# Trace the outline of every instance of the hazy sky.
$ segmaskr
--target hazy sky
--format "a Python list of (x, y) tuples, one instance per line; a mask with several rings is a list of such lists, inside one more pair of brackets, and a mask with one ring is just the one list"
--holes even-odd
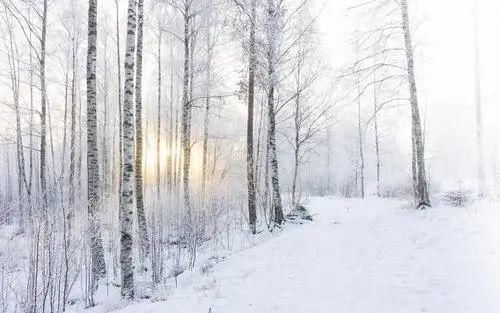
[[(476, 155), (473, 56), (473, 0), (412, 0), (410, 4), (412, 26), (415, 30), (414, 37), (416, 49), (418, 84), (421, 108), (426, 111), (427, 156), (434, 178), (449, 180), (475, 178), (475, 165)], [(500, 118), (498, 73), (500, 69), (500, 38), (497, 33), (500, 28), (500, 0), (477, 0), (479, 8), (480, 45), (482, 86), (487, 170), (491, 170), (499, 145), (497, 133), (500, 129)], [(320, 29), (329, 50), (328, 54), (332, 64), (338, 67), (351, 60), (351, 49), (347, 43), (352, 34), (355, 16), (347, 13), (347, 7), (360, 2), (353, 0), (340, 1), (326, 1), (325, 8), (320, 20)], [(401, 123), (400, 144), (402, 149), (410, 149), (408, 120)]]
[[(410, 0), (410, 10), (414, 33), (416, 65), (420, 103), (426, 123), (426, 143), (428, 163), (433, 181), (449, 181), (454, 184), (460, 179), (467, 180), (476, 178), (476, 154), (473, 56), (473, 21), (472, 16), (473, 0)], [(477, 0), (479, 4), (481, 65), (486, 167), (490, 181), (496, 171), (494, 167), (498, 160), (500, 144), (497, 134), (500, 130), (500, 97), (498, 73), (500, 69), (500, 37), (497, 32), (500, 28), (500, 0)], [(349, 41), (356, 29), (356, 14), (348, 14), (347, 8), (363, 0), (312, 0), (316, 8), (325, 7), (319, 19), (319, 28), (326, 55), (332, 68), (337, 70), (353, 61), (354, 57)], [(404, 159), (409, 168), (410, 135), (409, 114), (402, 114), (398, 112), (383, 112), (396, 118), (396, 122), (391, 131), (397, 138), (398, 147), (391, 147), (392, 139), (382, 140), (382, 149), (389, 151), (402, 151), (407, 154)], [(246, 111), (244, 102), (232, 98), (227, 100), (231, 104), (225, 107), (232, 112), (225, 112), (223, 131), (243, 137), (244, 129), (240, 122)], [(236, 41), (229, 49), (225, 46), (220, 49), (230, 55), (222, 59), (229, 64), (241, 62), (239, 45)], [(106, 8), (110, 18), (103, 18), (110, 24), (114, 23), (114, 6), (112, 1), (101, 1), (100, 6)], [(148, 49), (145, 67), (145, 73), (156, 71), (155, 57)], [(145, 103), (155, 103), (156, 87), (152, 82), (150, 91), (143, 94)], [(224, 77), (239, 77), (238, 67), (224, 65)], [(0, 112), (9, 111), (0, 120), (5, 125), (0, 125), (0, 131), (14, 115), (9, 108), (1, 107)], [(125, 31), (126, 1), (120, 1), (122, 35)], [(63, 93), (51, 79), (49, 89), (52, 96)], [(154, 36), (150, 33), (146, 38), (146, 47), (156, 49)], [(235, 84), (225, 88), (232, 92), (237, 80), (224, 79), (224, 84), (232, 80)], [(85, 4), (79, 3), (83, 7), (77, 11), (85, 18)], [(61, 109), (53, 115), (61, 120)], [(50, 44), (50, 52), (57, 48), (57, 44)], [(51, 71), (49, 75), (59, 76), (59, 71)], [(145, 80), (157, 78), (153, 75), (146, 75)], [(53, 14), (50, 18), (59, 19), (59, 15)], [(52, 33), (58, 30), (51, 28)]]

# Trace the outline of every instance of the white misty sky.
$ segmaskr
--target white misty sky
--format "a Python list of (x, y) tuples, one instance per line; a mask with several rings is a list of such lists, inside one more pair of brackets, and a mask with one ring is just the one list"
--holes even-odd
[[(426, 114), (427, 155), (433, 181), (445, 181), (456, 184), (459, 179), (467, 180), (476, 178), (476, 158), (473, 56), (472, 16), (473, 0), (409, 0), (416, 48), (418, 84), (420, 103)], [(493, 178), (500, 155), (500, 143), (497, 135), (500, 131), (500, 82), (498, 76), (500, 69), (500, 38), (497, 33), (500, 28), (500, 0), (477, 0), (479, 5), (482, 89), (485, 136), (485, 155), (489, 179)], [(349, 15), (346, 8), (364, 0), (312, 0), (316, 9), (324, 5), (324, 9), (319, 19), (319, 29), (322, 35), (322, 41), (326, 47), (325, 55), (333, 69), (339, 69), (354, 59), (349, 42), (357, 23), (355, 14)], [(390, 129), (397, 132), (399, 149), (409, 154), (409, 115), (397, 112), (383, 112), (397, 118), (398, 124)], [(243, 128), (238, 123), (245, 111), (244, 103), (236, 101), (230, 116), (226, 117), (224, 130), (235, 129), (243, 135)], [(99, 5), (112, 16), (106, 22), (114, 24), (114, 1), (101, 1)], [(120, 0), (122, 37), (125, 32), (126, 0)], [(145, 103), (155, 103), (156, 87), (152, 87), (155, 91), (145, 93)], [(239, 49), (225, 49), (235, 55), (227, 58), (229, 62), (240, 60)], [(0, 132), (7, 126), (7, 122), (12, 115), (4, 114), (0, 124)], [(157, 65), (145, 63), (145, 72), (154, 71)], [(388, 142), (382, 141), (382, 148), (389, 152), (393, 149)], [(82, 19), (86, 17), (86, 4), (80, 2)], [(51, 81), (52, 95), (62, 91)], [(236, 75), (233, 67), (227, 66), (227, 75)], [(12, 112), (2, 106), (0, 112)], [(154, 60), (150, 54), (147, 60)], [(59, 112), (55, 119), (62, 117)], [(60, 18), (54, 14), (53, 19)]]
[[(473, 0), (409, 0), (416, 50), (418, 84), (421, 108), (426, 109), (427, 152), (433, 177), (456, 183), (457, 179), (475, 178), (475, 161), (476, 157), (473, 55)], [(500, 130), (500, 108), (498, 100), (500, 96), (498, 74), (500, 67), (500, 38), (497, 33), (500, 28), (500, 0), (477, 0), (479, 8), (480, 45), (483, 105), (485, 136), (485, 154), (488, 170), (495, 170), (493, 164), (499, 144), (497, 134)], [(360, 2), (360, 0), (320, 1), (316, 4), (325, 3), (325, 8), (320, 20), (320, 29), (323, 34), (331, 63), (337, 68), (352, 59), (348, 41), (353, 32), (354, 16), (347, 13), (347, 7)], [(399, 139), (403, 150), (410, 149), (407, 119), (402, 122)]]

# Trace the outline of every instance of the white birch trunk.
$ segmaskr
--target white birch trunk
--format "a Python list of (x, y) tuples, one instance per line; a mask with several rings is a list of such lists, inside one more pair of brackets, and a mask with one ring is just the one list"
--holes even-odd
[(128, 5), (127, 33), (126, 40), (125, 69), (123, 100), (122, 110), (123, 108), (123, 157), (122, 180), (122, 188), (120, 200), (120, 227), (121, 237), (120, 241), (121, 245), (120, 255), (121, 273), (121, 294), (123, 298), (130, 299), (134, 298), (134, 277), (133, 254), (132, 248), (133, 242), (134, 189), (134, 60), (136, 37), (136, 27), (137, 21), (135, 0), (129, 0)]
[(478, 11), (478, 5), (477, 0), (473, 0), (474, 8), (473, 16), (474, 22), (474, 86), (475, 94), (476, 116), (476, 136), (478, 156), (477, 157), (478, 183), (478, 193), (480, 197), (484, 196), (487, 191), (485, 177), (484, 158), (483, 135), (483, 127), (482, 106), (481, 83), (479, 51), (479, 34)]
[(162, 42), (162, 31), (163, 30), (159, 29), (158, 40), (158, 62), (157, 67), (158, 65), (157, 98), (157, 127), (156, 132), (157, 130), (156, 139), (156, 195), (158, 202), (160, 198), (161, 172), (161, 166), (160, 168), (161, 160), (161, 114), (161, 108), (162, 78), (161, 48)]
[(203, 135), (202, 158), (202, 182), (201, 195), (203, 203), (205, 204), (206, 196), (207, 174), (208, 152), (209, 128), (209, 122), (211, 95), (211, 76), (212, 56), (213, 46), (211, 34), (211, 26), (210, 24), (211, 20), (210, 16), (211, 12), (207, 12), (207, 17), (206, 26), (207, 30), (206, 37), (207, 59), (205, 95), (205, 113), (203, 125)]
[(136, 132), (135, 163), (135, 185), (136, 199), (137, 219), (139, 231), (139, 244), (141, 255), (141, 260), (148, 256), (149, 252), (149, 244), (147, 226), (144, 204), (143, 173), (143, 142), (142, 109), (142, 62), (143, 40), (143, 10), (143, 0), (138, 0), (137, 13), (137, 36), (136, 59), (136, 74), (135, 97), (135, 128)]
[(357, 85), (358, 93), (357, 102), (358, 134), (358, 138), (359, 160), (360, 163), (359, 168), (360, 173), (361, 191), (361, 198), (365, 198), (365, 175), (364, 171), (365, 169), (365, 165), (363, 145), (363, 134), (361, 116), (361, 95), (359, 83), (359, 78), (358, 76)]
[(271, 178), (273, 198), (274, 223), (278, 225), (282, 224), (284, 220), (281, 197), (280, 191), (276, 139), (276, 126), (274, 102), (275, 101), (274, 97), (276, 85), (276, 57), (277, 35), (277, 25), (278, 13), (275, 6), (274, 0), (267, 0), (268, 7), (267, 10), (267, 25), (266, 25), (268, 44), (267, 50), (268, 66), (268, 88), (267, 92), (269, 125), (268, 134), (269, 132), (268, 144), (269, 156), (268, 154), (271, 171)]
[(41, 47), (39, 61), (41, 102), (40, 147), (40, 168), (39, 172), (40, 182), (40, 188), (42, 199), (42, 207), (44, 212), (47, 208), (48, 204), (47, 192), (46, 157), (46, 136), (47, 129), (46, 125), (47, 121), (46, 84), (45, 70), (46, 48), (47, 19), (47, 13), (48, 5), (47, 0), (43, 0), (42, 24)]
[(87, 80), (87, 163), (88, 193), (88, 219), (91, 260), (91, 277), (92, 291), (95, 291), (99, 279), (104, 277), (106, 273), (106, 269), (98, 208), (99, 208), (101, 191), (100, 188), (98, 151), (97, 120), (97, 99), (96, 95), (97, 87), (96, 81), (97, 37), (97, 0), (89, 0), (88, 23)]
[(190, 170), (190, 156), (191, 152), (190, 133), (190, 107), (191, 105), (189, 97), (189, 90), (190, 66), (189, 68), (190, 52), (190, 6), (186, 2), (184, 12), (184, 62), (183, 87), (181, 129), (182, 160), (183, 164), (183, 184), (184, 208), (190, 213), (190, 188), (189, 184)]
[(428, 192), (428, 188), (425, 165), (424, 147), (421, 122), (418, 104), (417, 90), (414, 66), (414, 57), (408, 10), (408, 5), (407, 0), (401, 0), (400, 7), (401, 7), (402, 23), (404, 34), (408, 78), (410, 95), (411, 115), (414, 142), (416, 174), (417, 182), (416, 199), (418, 203), (418, 207), (423, 208), (430, 206), (430, 201)]
[(116, 16), (116, 44), (117, 66), (117, 87), (118, 101), (119, 123), (119, 141), (118, 145), (119, 155), (119, 167), (118, 165), (120, 179), (119, 177), (118, 182), (119, 180), (118, 189), (119, 198), (122, 192), (122, 181), (121, 177), (123, 170), (123, 111), (122, 104), (123, 106), (122, 95), (122, 80), (121, 69), (122, 65), (121, 61), (120, 44), (120, 39), (119, 16), (119, 1), (115, 0)]
[[(379, 128), (378, 123), (378, 99), (376, 79), (376, 73), (374, 70), (373, 77), (373, 97), (374, 111), (373, 115), (374, 127), (374, 140), (375, 144), (376, 164), (376, 192), (378, 197), (382, 196), (381, 195), (381, 171), (380, 148)], [(375, 63), (375, 58), (374, 61)]]

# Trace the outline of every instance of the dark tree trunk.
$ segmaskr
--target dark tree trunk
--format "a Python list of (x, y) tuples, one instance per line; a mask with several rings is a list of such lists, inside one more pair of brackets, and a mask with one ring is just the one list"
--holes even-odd
[(87, 66), (87, 157), (88, 191), (88, 217), (91, 259), (92, 264), (91, 268), (92, 280), (92, 291), (95, 291), (99, 279), (104, 277), (106, 273), (106, 269), (103, 244), (101, 235), (100, 222), (98, 210), (101, 192), (100, 188), (98, 150), (97, 127), (96, 67), (97, 49), (97, 0), (89, 0), (88, 23), (88, 43)]
[(248, 197), (248, 209), (250, 230), (254, 235), (256, 232), (256, 221), (257, 217), (256, 210), (256, 189), (255, 178), (254, 149), (253, 147), (254, 143), (254, 113), (255, 91), (256, 54), (256, 24), (256, 0), (251, 0), (251, 7), (250, 33), (249, 44), (249, 66), (248, 89), (248, 102), (247, 125), (247, 175)]
[(271, 180), (273, 191), (273, 200), (274, 220), (275, 224), (279, 225), (283, 223), (284, 219), (281, 197), (280, 190), (276, 140), (276, 123), (274, 103), (275, 99), (274, 97), (277, 79), (275, 70), (276, 62), (277, 19), (278, 17), (275, 6), (274, 0), (267, 0), (268, 4), (267, 17), (268, 26), (267, 24), (268, 49), (267, 53), (268, 63), (268, 86), (267, 97), (269, 124), (268, 134), (269, 133), (268, 147), (269, 155), (269, 160), (271, 171)]
[(408, 7), (407, 0), (401, 0), (401, 11), (406, 53), (407, 65), (407, 70), (410, 94), (411, 114), (415, 154), (414, 152), (416, 171), (416, 179), (417, 187), (416, 193), (419, 208), (423, 208), (430, 205), (425, 165), (424, 147), (421, 123), (420, 115), (419, 111), (416, 81), (414, 70), (414, 59), (412, 41), (408, 11)]

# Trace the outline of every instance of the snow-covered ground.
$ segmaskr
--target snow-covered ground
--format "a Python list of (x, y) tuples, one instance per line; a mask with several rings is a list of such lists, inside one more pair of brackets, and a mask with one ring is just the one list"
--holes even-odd
[(180, 275), (178, 287), (169, 289), (165, 301), (142, 300), (128, 305), (111, 301), (100, 305), (88, 312), (151, 313), (243, 313), (248, 312), (313, 313), (406, 313), (423, 312), (446, 313), (500, 313), (500, 206), (494, 203), (478, 202), (464, 209), (440, 206), (424, 211), (409, 210), (404, 202), (395, 200), (315, 198), (307, 205), (315, 215), (315, 221), (304, 225), (289, 225), (278, 235), (251, 248), (233, 255), (217, 264), (204, 274), (199, 271)]

